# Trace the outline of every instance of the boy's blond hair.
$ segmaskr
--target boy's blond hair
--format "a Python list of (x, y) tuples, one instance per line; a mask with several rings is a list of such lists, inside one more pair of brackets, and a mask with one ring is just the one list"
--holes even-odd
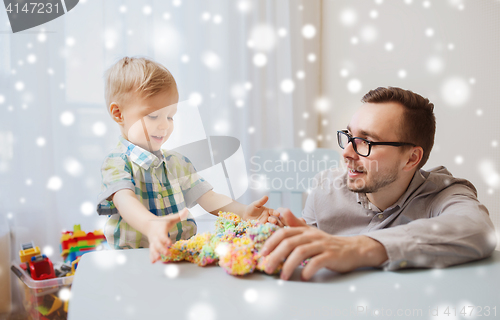
[(123, 102), (124, 98), (130, 93), (137, 92), (145, 99), (162, 92), (177, 88), (175, 80), (171, 73), (162, 65), (146, 58), (138, 57), (124, 57), (117, 62), (105, 72), (105, 97), (107, 110), (112, 102)]

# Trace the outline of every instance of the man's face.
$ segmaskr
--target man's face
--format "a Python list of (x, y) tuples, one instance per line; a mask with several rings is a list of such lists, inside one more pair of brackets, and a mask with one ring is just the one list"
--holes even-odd
[[(399, 178), (399, 174), (404, 164), (403, 157), (403, 153), (399, 147), (377, 145), (372, 147), (370, 155), (366, 157), (359, 156), (353, 149), (352, 143), (349, 143), (343, 151), (343, 156), (348, 168), (348, 174), (347, 185), (348, 189), (355, 192), (374, 193), (388, 186)], [(349, 133), (354, 137), (360, 137), (375, 142), (402, 142), (400, 137), (401, 123), (403, 115), (403, 107), (396, 103), (390, 102), (386, 103), (365, 103), (352, 118), (348, 126)]]
[(122, 128), (122, 133), (127, 140), (144, 149), (150, 151), (158, 151), (170, 136), (173, 131), (174, 127), (173, 117), (177, 111), (178, 95), (177, 90), (173, 89), (145, 99), (135, 96), (127, 104), (122, 112), (124, 119), (124, 124)]

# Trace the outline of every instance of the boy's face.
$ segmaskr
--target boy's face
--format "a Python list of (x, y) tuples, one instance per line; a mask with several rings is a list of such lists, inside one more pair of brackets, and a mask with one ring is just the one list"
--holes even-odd
[(150, 151), (157, 151), (168, 139), (173, 131), (174, 125), (173, 118), (177, 111), (177, 105), (179, 97), (175, 88), (145, 99), (137, 95), (133, 95), (131, 100), (127, 101), (122, 113), (123, 118), (122, 133), (127, 140), (144, 149)]

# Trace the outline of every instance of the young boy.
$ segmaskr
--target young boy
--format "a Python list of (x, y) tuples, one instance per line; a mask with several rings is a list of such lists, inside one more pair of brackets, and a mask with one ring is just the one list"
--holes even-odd
[(263, 206), (267, 200), (267, 196), (247, 206), (239, 203), (226, 196), (213, 192), (210, 184), (198, 175), (192, 163), (185, 157), (177, 153), (161, 149), (162, 144), (166, 142), (175, 127), (173, 117), (176, 113), (179, 97), (175, 80), (169, 71), (163, 66), (149, 59), (124, 57), (106, 71), (105, 78), (105, 96), (108, 112), (116, 123), (120, 126), (121, 134), (118, 145), (106, 158), (101, 169), (102, 177), (102, 191), (98, 198), (97, 212), (101, 215), (110, 215), (105, 227), (104, 233), (110, 246), (116, 249), (149, 247), (151, 262), (156, 262), (172, 242), (182, 239), (187, 239), (196, 234), (197, 227), (194, 219), (187, 209), (193, 207), (197, 203), (208, 212), (217, 215), (219, 210), (233, 212), (245, 219), (258, 219), (262, 222), (280, 223), (277, 217), (279, 213)]

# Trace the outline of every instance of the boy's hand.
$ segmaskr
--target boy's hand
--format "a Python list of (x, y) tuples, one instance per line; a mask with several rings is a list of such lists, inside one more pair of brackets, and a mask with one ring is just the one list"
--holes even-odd
[(269, 209), (270, 211), (269, 217), (267, 222), (274, 224), (280, 227), (284, 227), (286, 224), (283, 222), (284, 220), (280, 214), (279, 210)]
[(179, 222), (186, 219), (189, 213), (188, 209), (186, 207), (178, 213), (160, 217), (150, 220), (147, 235), (149, 243), (150, 253), (150, 257), (152, 264), (161, 259), (161, 254), (166, 255), (167, 253), (167, 247), (173, 243), (168, 236), (168, 231), (171, 229)]
[(242, 217), (245, 220), (259, 220), (259, 222), (264, 223), (270, 222), (279, 226), (283, 228), (283, 224), (280, 219), (280, 215), (278, 211), (265, 207), (264, 208), (264, 204), (268, 201), (268, 197), (266, 195), (260, 199), (248, 205)]

